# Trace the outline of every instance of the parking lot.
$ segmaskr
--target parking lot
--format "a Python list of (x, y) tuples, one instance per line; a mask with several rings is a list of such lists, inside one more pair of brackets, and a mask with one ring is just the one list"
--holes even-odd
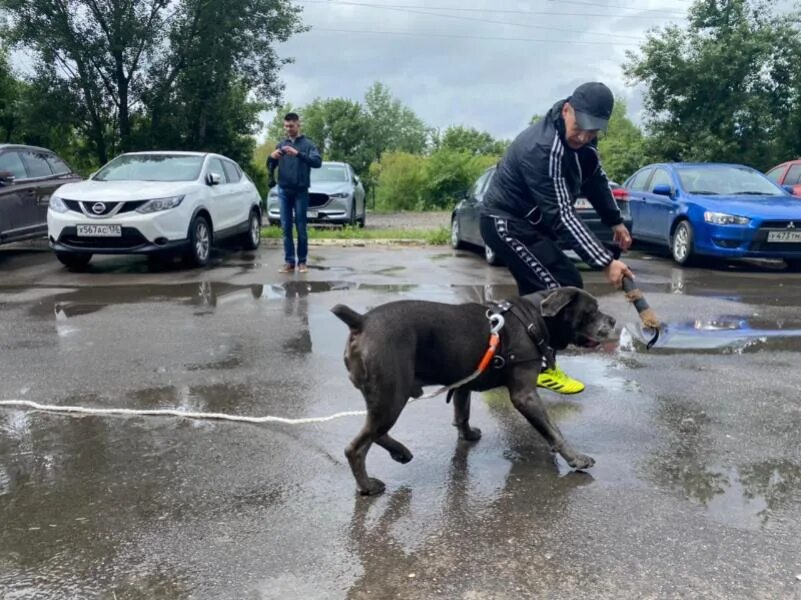
[[(648, 352), (629, 328), (598, 352), (568, 351), (559, 363), (588, 388), (572, 397), (541, 393), (566, 438), (597, 461), (588, 473), (574, 473), (551, 452), (500, 391), (473, 395), (472, 423), (484, 432), (478, 444), (458, 441), (444, 397), (412, 403), (392, 431), (415, 455), (403, 466), (378, 449), (369, 453), (368, 469), (388, 485), (384, 496), (359, 498), (343, 450), (361, 426), (361, 416), (312, 425), (257, 425), (163, 417), (80, 417), (0, 407), (0, 597), (14, 599), (465, 598), (801, 598), (801, 372), (801, 277), (778, 266), (745, 264), (701, 269), (677, 268), (668, 258), (639, 251), (627, 258), (646, 297), (667, 327), (662, 344)], [(364, 408), (341, 362), (347, 329), (328, 309), (340, 302), (360, 311), (402, 297), (454, 303), (504, 298), (516, 291), (506, 269), (488, 267), (477, 254), (437, 247), (311, 246), (309, 274), (278, 274), (282, 253), (272, 244), (252, 253), (217, 252), (208, 269), (150, 271), (143, 257), (96, 257), (84, 273), (69, 273), (46, 249), (29, 246), (0, 248), (0, 400), (24, 399), (50, 404), (141, 409), (163, 408), (257, 416), (314, 417)], [(585, 272), (586, 287), (622, 325), (637, 323), (636, 311), (596, 273)]]

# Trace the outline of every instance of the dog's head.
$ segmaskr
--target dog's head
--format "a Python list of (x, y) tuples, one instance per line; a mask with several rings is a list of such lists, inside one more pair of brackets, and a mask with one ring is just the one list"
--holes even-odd
[(547, 325), (550, 337), (550, 345), (556, 349), (561, 349), (570, 344), (592, 348), (614, 337), (615, 329), (615, 319), (599, 310), (597, 300), (589, 293), (581, 289), (573, 287), (564, 287), (525, 296), (527, 300), (537, 306)]

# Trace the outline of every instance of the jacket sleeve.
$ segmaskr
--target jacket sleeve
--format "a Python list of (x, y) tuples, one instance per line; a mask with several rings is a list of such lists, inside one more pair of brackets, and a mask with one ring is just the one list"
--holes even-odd
[(594, 169), (589, 177), (583, 182), (582, 189), (582, 193), (588, 200), (600, 217), (602, 222), (610, 228), (623, 222), (619, 208), (611, 192), (608, 179), (602, 167), (596, 150), (593, 147), (591, 151), (595, 153)]
[(571, 197), (569, 190), (562, 172), (562, 162), (564, 151), (559, 135), (555, 135), (550, 148), (538, 145), (523, 155), (520, 160), (521, 173), (529, 190), (540, 209), (544, 223), (562, 242), (577, 253), (588, 265), (597, 270), (603, 269), (613, 260), (613, 256), (587, 227), (585, 223), (576, 215), (574, 208), (575, 198)]
[(301, 152), (297, 156), (312, 168), (319, 168), (322, 164), (322, 158), (315, 144), (309, 141), (307, 147)]
[[(268, 172), (273, 172), (277, 168), (279, 164), (279, 160), (274, 158), (269, 154), (266, 163)], [(275, 149), (280, 148), (281, 144), (277, 144)]]

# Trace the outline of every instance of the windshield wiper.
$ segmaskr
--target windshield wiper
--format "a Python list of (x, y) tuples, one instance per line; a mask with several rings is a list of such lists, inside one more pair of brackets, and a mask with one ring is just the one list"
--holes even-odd
[(719, 195), (719, 193), (717, 192), (705, 190), (694, 190), (690, 191), (691, 194), (702, 195)]
[(757, 191), (753, 191), (748, 190), (744, 191), (739, 191), (734, 193), (734, 195), (774, 195), (765, 192)]

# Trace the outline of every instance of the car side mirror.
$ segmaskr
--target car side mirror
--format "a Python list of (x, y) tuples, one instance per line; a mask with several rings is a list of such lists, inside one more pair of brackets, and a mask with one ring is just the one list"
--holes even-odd
[(0, 171), (0, 184), (7, 185), (12, 185), (15, 181), (15, 176), (12, 172), (6, 171)]
[(212, 186), (221, 184), (221, 175), (215, 172), (211, 172), (207, 174), (206, 181), (207, 185)]
[(794, 196), (795, 190), (793, 185), (783, 185), (782, 188), (789, 194)]
[(354, 175), (354, 182), (358, 184), (360, 181), (360, 177), (358, 175)]
[(673, 190), (670, 185), (662, 184), (654, 186), (652, 192), (653, 194), (665, 196), (673, 198)]

